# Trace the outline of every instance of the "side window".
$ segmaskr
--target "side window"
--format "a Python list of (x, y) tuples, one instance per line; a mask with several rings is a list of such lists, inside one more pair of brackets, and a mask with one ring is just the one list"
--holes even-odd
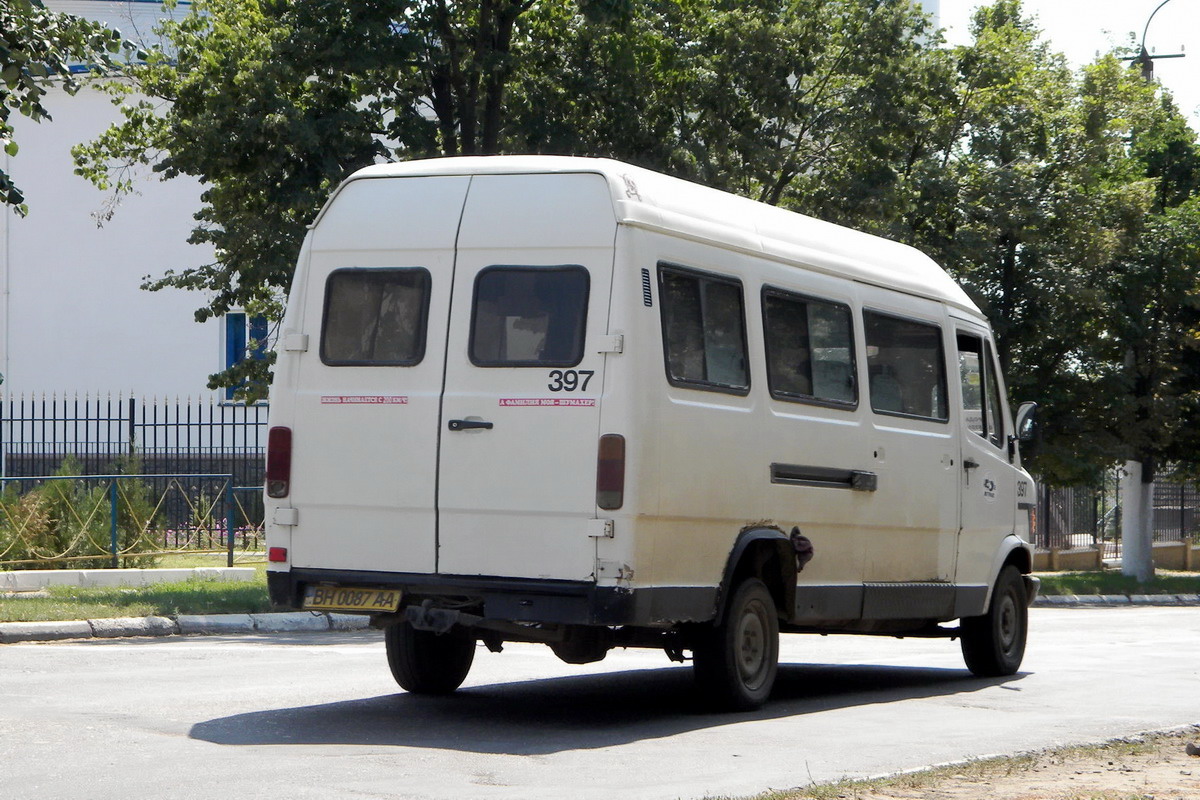
[(851, 313), (849, 306), (765, 288), (763, 294), (764, 331), (769, 390), (776, 399), (834, 404), (852, 407), (857, 405)]
[(544, 267), (518, 266), (491, 266), (481, 271), (476, 278), (472, 315), (469, 356), (472, 363), (482, 367), (564, 367), (577, 365), (583, 357), (590, 275), (582, 266)]
[(880, 413), (928, 419), (943, 422), (949, 420), (946, 398), (946, 364), (942, 346), (941, 331), (937, 325), (866, 311), (864, 315), (865, 340), (867, 353), (870, 397), (873, 411)]
[(431, 276), (424, 268), (351, 268), (337, 270), (330, 274), (326, 284), (324, 314), (322, 325), (320, 355), (323, 363), (333, 366), (413, 366), (423, 360)]
[(1003, 428), (1001, 423), (999, 390), (990, 344), (986, 344), (981, 337), (959, 332), (957, 339), (959, 358), (960, 378), (962, 389), (964, 421), (970, 431), (999, 447), (1003, 445)]
[(691, 386), (695, 388), (742, 394), (748, 393), (749, 385), (742, 287), (738, 280), (659, 265), (661, 308), (667, 375), (671, 384)]
[(960, 333), (957, 338), (964, 422), (968, 430), (983, 438), (987, 438), (987, 425), (985, 420), (983, 381), (984, 366), (982, 342), (979, 338)]
[(996, 363), (990, 342), (985, 342), (986, 364), (986, 394), (985, 407), (987, 411), (988, 429), (988, 439), (998, 447), (1004, 446), (1005, 441), (1002, 417), (999, 384), (996, 367)]

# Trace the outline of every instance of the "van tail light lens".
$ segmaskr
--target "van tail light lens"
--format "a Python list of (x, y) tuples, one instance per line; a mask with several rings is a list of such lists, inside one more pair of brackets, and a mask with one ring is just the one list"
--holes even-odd
[(268, 550), (268, 561), (271, 563), (286, 563), (288, 560), (288, 552), (287, 548), (281, 547), (270, 547)]
[(289, 427), (277, 426), (270, 429), (268, 436), (266, 475), (266, 488), (268, 496), (275, 498), (283, 498), (289, 494), (292, 453), (292, 431)]
[(601, 509), (614, 510), (622, 507), (624, 499), (625, 457), (625, 438), (618, 434), (605, 434), (600, 437), (598, 450), (596, 503)]

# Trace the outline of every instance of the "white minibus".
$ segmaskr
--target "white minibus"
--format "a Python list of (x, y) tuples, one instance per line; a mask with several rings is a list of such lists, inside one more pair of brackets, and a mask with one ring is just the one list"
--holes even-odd
[(1021, 463), (1019, 444), (1033, 432), (1032, 404), (1012, 423), (990, 326), (976, 305), (937, 264), (910, 247), (611, 160), (534, 156), (431, 159), (365, 168), (343, 182), (311, 227), (300, 255), (281, 329), (271, 401), (266, 493), (268, 577), (272, 601), (283, 607), (367, 614), (384, 630), (390, 669), (401, 687), (416, 693), (450, 693), (464, 681), (479, 645), (498, 652), (505, 642), (544, 642), (567, 663), (596, 662), (614, 647), (658, 647), (676, 662), (690, 658), (702, 697), (719, 708), (751, 709), (766, 701), (776, 677), (779, 632), (959, 638), (967, 667), (981, 677), (1013, 674), (1023, 659), (1029, 606), (1037, 592), (1029, 543), (1036, 487)]

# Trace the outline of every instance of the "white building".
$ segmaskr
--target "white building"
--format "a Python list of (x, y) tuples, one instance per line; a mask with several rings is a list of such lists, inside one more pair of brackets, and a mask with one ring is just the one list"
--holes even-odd
[[(53, 87), (45, 103), (54, 120), (37, 124), (14, 112), (12, 119), (20, 152), (13, 158), (0, 153), (5, 168), (25, 194), (30, 213), (23, 219), (10, 210), (0, 210), (0, 369), (6, 396), (51, 393), (222, 397), (206, 389), (207, 376), (225, 367), (225, 324), (219, 320), (196, 324), (192, 314), (205, 300), (199, 293), (170, 289), (152, 293), (140, 288), (144, 278), (203, 264), (212, 259), (211, 249), (186, 244), (200, 203), (200, 183), (185, 177), (163, 182), (147, 170), (137, 182), (136, 193), (124, 197), (112, 218), (99, 227), (96, 219), (109, 197), (74, 172), (70, 148), (99, 134), (120, 115), (107, 96), (87, 87), (72, 97)], [(147, 39), (164, 10), (158, 0), (47, 0), (49, 9), (106, 22), (130, 39)], [(186, 13), (186, 2), (175, 13)]]

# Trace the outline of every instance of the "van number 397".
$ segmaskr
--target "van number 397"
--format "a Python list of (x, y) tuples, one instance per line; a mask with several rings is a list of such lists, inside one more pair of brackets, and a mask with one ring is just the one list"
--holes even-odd
[(586, 391), (589, 383), (594, 374), (593, 370), (550, 370), (549, 375), (549, 382), (548, 387), (550, 391), (555, 392), (566, 391), (564, 392)]

